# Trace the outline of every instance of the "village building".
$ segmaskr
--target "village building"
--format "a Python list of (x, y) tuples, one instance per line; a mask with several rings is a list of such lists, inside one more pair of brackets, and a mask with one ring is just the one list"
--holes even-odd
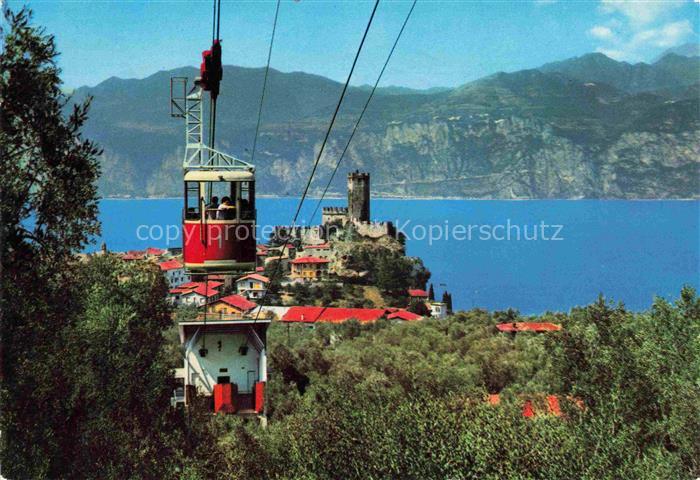
[(240, 317), (250, 312), (257, 307), (256, 303), (250, 301), (241, 295), (234, 294), (219, 298), (207, 305), (206, 310), (208, 314), (214, 314), (214, 319), (217, 315), (221, 317), (228, 316), (235, 316)]
[(303, 247), (303, 254), (325, 259), (330, 259), (332, 253), (332, 249), (330, 243), (326, 242), (321, 244), (313, 245), (305, 245)]
[(386, 318), (390, 320), (415, 321), (423, 319), (424, 317), (418, 314), (405, 310), (401, 309), (397, 309), (397, 310), (393, 312), (388, 314)]
[(291, 274), (290, 276), (292, 280), (311, 281), (317, 281), (327, 277), (330, 260), (311, 256), (295, 258), (291, 263)]
[(192, 281), (179, 285), (179, 288), (188, 289), (193, 289), (201, 286), (205, 286), (210, 288), (219, 289), (224, 285), (224, 282), (217, 280), (208, 280), (206, 281)]
[(432, 301), (434, 302), (428, 302), (427, 305), (430, 309), (431, 317), (438, 318), (445, 318), (447, 315), (447, 304), (443, 302), (438, 302)]
[(281, 254), (284, 256), (294, 257), (296, 250), (296, 246), (291, 243), (285, 243), (287, 244), (276, 246), (267, 246), (267, 258), (273, 258), (277, 257)]
[(152, 247), (148, 247), (145, 251), (145, 255), (151, 257), (161, 257), (167, 254), (167, 250)]
[(407, 293), (411, 300), (420, 300), (427, 301), (429, 297), (429, 293), (424, 290), (420, 289), (408, 289)]
[(187, 295), (197, 289), (202, 293), (206, 289), (211, 289), (220, 292), (220, 287), (225, 284), (220, 281), (189, 281), (170, 289), (168, 293), (168, 301), (174, 305), (191, 305), (200, 306), (208, 301), (195, 295), (191, 296)]
[(382, 319), (406, 321), (413, 321), (422, 319), (424, 317), (402, 309), (390, 308), (391, 309), (380, 308), (343, 308), (308, 306), (291, 306), (281, 318), (281, 322), (288, 323), (301, 323), (305, 324), (326, 323), (342, 323), (354, 319), (361, 323), (372, 323)]
[(180, 290), (177, 293), (177, 300), (173, 302), (177, 305), (191, 305), (199, 307), (208, 303), (216, 301), (220, 296), (220, 291), (209, 286), (200, 285), (192, 289), (184, 288), (176, 288), (172, 290)]
[[(234, 275), (215, 274), (213, 275), (208, 275), (205, 280), (208, 281), (210, 286), (215, 282), (219, 282), (219, 285), (223, 285), (221, 288), (225, 290), (232, 289), (234, 285)], [(217, 289), (218, 287), (212, 287)]]
[(260, 299), (264, 297), (267, 291), (268, 286), (270, 282), (269, 278), (259, 274), (255, 273), (241, 277), (236, 281), (236, 290), (238, 294), (250, 299)]
[(137, 250), (131, 250), (124, 253), (121, 256), (122, 260), (126, 261), (130, 261), (145, 260), (146, 256), (146, 254), (145, 250), (141, 251)]
[(173, 259), (157, 263), (159, 267), (164, 274), (168, 283), (169, 287), (173, 288), (190, 281), (190, 277), (186, 272), (182, 263), (174, 259)]

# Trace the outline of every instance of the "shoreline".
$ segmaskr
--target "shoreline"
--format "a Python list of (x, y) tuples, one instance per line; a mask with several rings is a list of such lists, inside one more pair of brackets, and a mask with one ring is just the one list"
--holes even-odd
[[(438, 196), (370, 196), (374, 200), (379, 200), (400, 201), (404, 200), (419, 201), (433, 201), (437, 200), (444, 201), (500, 201), (524, 202), (531, 201), (623, 201), (646, 202), (669, 201), (700, 201), (700, 197), (680, 198), (493, 198)], [(150, 197), (135, 197), (107, 196), (105, 197), (100, 197), (98, 201), (107, 200), (180, 200), (181, 197), (156, 196)], [(272, 199), (299, 199), (299, 196), (261, 195), (257, 195), (257, 198)], [(327, 196), (324, 200), (345, 200), (346, 196)], [(310, 200), (318, 200), (320, 197), (306, 197)]]

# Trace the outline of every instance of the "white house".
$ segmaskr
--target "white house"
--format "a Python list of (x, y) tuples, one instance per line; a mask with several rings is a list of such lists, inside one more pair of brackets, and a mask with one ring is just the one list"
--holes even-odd
[(179, 297), (175, 304), (184, 305), (193, 305), (198, 307), (211, 302), (215, 301), (220, 297), (220, 293), (217, 289), (200, 285), (193, 289), (187, 290), (179, 293)]
[(190, 281), (190, 276), (186, 274), (183, 263), (173, 259), (157, 263), (158, 265), (163, 272), (170, 288), (173, 288)]
[(443, 318), (447, 316), (447, 304), (443, 302), (428, 302), (428, 306), (430, 310), (432, 317), (437, 318)]
[(219, 412), (243, 414), (264, 414), (264, 399), (267, 377), (266, 332), (271, 320), (262, 317), (258, 319), (244, 318), (221, 320), (194, 320), (179, 322), (180, 340), (185, 349), (184, 368), (178, 370), (184, 385), (186, 406), (192, 404), (195, 397), (213, 397), (214, 412)]
[(270, 280), (266, 277), (260, 274), (254, 273), (242, 277), (236, 280), (236, 290), (238, 294), (250, 299), (259, 299), (265, 296)]
[(312, 245), (304, 245), (303, 248), (304, 255), (307, 255), (325, 259), (330, 259), (332, 251), (330, 243), (322, 243), (324, 244)]
[[(214, 296), (205, 297), (204, 293), (207, 288), (211, 291), (216, 291), (217, 294), (220, 294), (219, 287), (225, 284), (220, 281), (192, 281), (181, 284), (176, 287), (169, 290), (168, 301), (174, 305), (201, 305), (207, 301), (214, 301), (220, 297)], [(189, 294), (198, 289), (193, 296)]]

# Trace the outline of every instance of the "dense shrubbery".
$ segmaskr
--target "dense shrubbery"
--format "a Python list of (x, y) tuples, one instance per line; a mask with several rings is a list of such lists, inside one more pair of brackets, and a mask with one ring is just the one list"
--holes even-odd
[[(212, 458), (223, 457), (232, 478), (256, 476), (267, 478), (544, 478), (549, 479), (592, 478), (690, 478), (700, 473), (700, 424), (700, 362), (700, 302), (693, 291), (685, 288), (675, 306), (658, 299), (650, 311), (636, 315), (602, 301), (566, 314), (546, 315), (538, 320), (562, 323), (564, 331), (545, 335), (496, 333), (496, 321), (519, 319), (516, 311), (489, 313), (478, 310), (458, 314), (450, 318), (405, 324), (380, 323), (366, 327), (351, 323), (314, 329), (296, 325), (287, 337), (286, 327), (276, 325), (270, 330), (272, 375), (269, 404), (270, 425), (267, 430), (237, 422), (213, 448)], [(564, 417), (542, 415), (531, 419), (522, 417), (522, 401), (549, 393), (560, 395)], [(488, 392), (501, 392), (502, 403), (495, 407), (484, 400)], [(583, 401), (583, 409), (568, 398)]]
[(377, 242), (364, 240), (352, 243), (347, 253), (347, 258), (345, 262), (345, 268), (358, 272), (367, 272), (367, 276), (363, 278), (363, 281), (376, 286), (386, 293), (399, 292), (403, 293), (410, 287), (424, 288), (430, 277), (430, 273), (425, 267), (420, 259), (405, 256), (400, 248), (390, 247)]

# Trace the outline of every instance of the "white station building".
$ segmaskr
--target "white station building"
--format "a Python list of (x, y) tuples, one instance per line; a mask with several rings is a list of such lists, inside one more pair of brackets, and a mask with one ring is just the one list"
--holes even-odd
[(267, 378), (266, 332), (271, 320), (264, 318), (248, 318), (237, 315), (212, 316), (211, 320), (204, 321), (203, 314), (195, 320), (179, 322), (180, 339), (185, 348), (184, 368), (177, 370), (184, 387), (184, 396), (177, 399), (188, 405), (194, 404), (196, 398), (210, 398), (212, 410), (248, 415), (264, 415), (265, 390)]

